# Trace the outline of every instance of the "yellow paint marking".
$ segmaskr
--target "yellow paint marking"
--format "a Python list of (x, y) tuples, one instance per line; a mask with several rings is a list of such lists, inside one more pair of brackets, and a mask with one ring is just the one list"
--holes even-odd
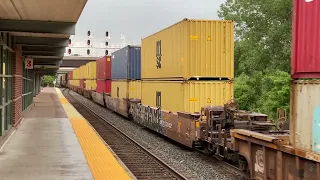
[(65, 101), (66, 100), (61, 93), (59, 89), (56, 89), (57, 92), (63, 107), (67, 114), (72, 125), (74, 131), (77, 137), (86, 159), (89, 167), (95, 180), (100, 180), (119, 179), (123, 180), (130, 179), (130, 177), (123, 167), (119, 163), (103, 142), (92, 128), (88, 123), (85, 118), (80, 115), (73, 106)]
[(63, 104), (65, 104), (69, 103), (66, 98), (60, 98), (60, 102)]
[(197, 98), (190, 98), (190, 102), (197, 102)]
[(199, 128), (200, 126), (200, 124), (197, 120), (196, 125), (196, 127)]

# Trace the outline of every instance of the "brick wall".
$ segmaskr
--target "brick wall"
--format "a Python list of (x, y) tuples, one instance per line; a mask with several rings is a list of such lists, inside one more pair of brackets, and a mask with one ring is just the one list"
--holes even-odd
[(21, 54), (21, 46), (16, 46), (15, 49), (16, 53), (15, 54), (15, 61), (13, 64), (13, 87), (13, 114), (14, 112), (13, 119), (13, 123), (15, 127), (18, 125), (21, 120), (22, 114), (22, 87), (23, 83), (22, 78), (22, 69), (23, 63)]

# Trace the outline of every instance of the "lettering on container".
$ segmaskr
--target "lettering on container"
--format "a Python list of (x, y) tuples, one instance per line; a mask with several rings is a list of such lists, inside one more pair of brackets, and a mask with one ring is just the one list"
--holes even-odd
[(198, 40), (198, 36), (196, 35), (190, 35), (190, 39), (193, 40)]
[(157, 69), (160, 69), (161, 67), (161, 59), (162, 55), (161, 48), (162, 50), (161, 44), (161, 40), (160, 40), (156, 42), (156, 65)]
[(263, 151), (261, 150), (257, 150), (256, 154), (255, 155), (256, 162), (255, 163), (254, 167), (256, 172), (259, 172), (264, 173), (264, 166)]
[(190, 98), (190, 102), (197, 102), (198, 101), (197, 98)]

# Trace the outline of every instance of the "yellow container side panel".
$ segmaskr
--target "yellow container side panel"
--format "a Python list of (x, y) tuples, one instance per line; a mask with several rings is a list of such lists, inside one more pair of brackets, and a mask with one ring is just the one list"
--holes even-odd
[(185, 71), (185, 76), (189, 77), (193, 75), (204, 77), (223, 77), (231, 79), (235, 78), (234, 77), (234, 25), (233, 21), (191, 21), (187, 22), (188, 30), (187, 36), (186, 55)]
[(95, 60), (93, 63), (92, 61), (91, 70), (91, 78), (93, 79), (97, 79), (97, 64)]
[[(185, 79), (189, 79), (193, 77), (216, 78), (223, 78), (234, 79), (234, 36), (233, 32), (234, 26), (234, 21), (194, 20), (195, 21), (185, 20), (176, 24), (142, 40), (142, 79), (152, 79), (156, 78), (161, 79), (168, 79), (172, 78)], [(161, 61), (158, 57), (161, 57)]]
[(128, 90), (129, 82), (127, 81), (112, 81), (111, 84), (111, 97), (115, 98), (126, 99), (127, 99), (129, 95), (128, 94)]
[(79, 80), (70, 80), (70, 85), (76, 86), (80, 86), (80, 84)]
[(184, 108), (183, 108), (185, 112), (199, 112), (200, 114), (201, 108), (201, 107), (209, 105), (223, 105), (229, 101), (234, 98), (233, 89), (233, 85), (234, 84), (229, 81), (209, 81), (205, 82), (205, 81), (200, 82), (192, 81), (185, 84), (184, 85)]
[(89, 67), (90, 67), (89, 74), (89, 78), (92, 79), (96, 79), (96, 61), (92, 62), (90, 62)]
[(78, 80), (76, 79), (81, 79), (80, 70), (80, 68), (78, 68), (74, 70), (73, 73), (73, 79)]
[(140, 80), (138, 81), (129, 81), (129, 99), (141, 99), (141, 82)]
[(85, 83), (85, 89), (88, 90), (95, 90), (96, 88), (96, 83), (95, 85), (96, 81), (94, 80), (86, 80)]
[(141, 103), (145, 105), (147, 105), (151, 107), (158, 107), (157, 100), (157, 94), (159, 97), (159, 92), (161, 93), (160, 97), (161, 101), (161, 109), (173, 112), (182, 111), (183, 107), (183, 84), (182, 82), (158, 81), (142, 81), (142, 96)]
[(87, 79), (97, 79), (95, 78), (96, 76), (96, 70), (95, 72), (96, 66), (96, 62), (94, 61), (95, 62), (90, 62), (85, 65), (84, 70), (85, 68), (84, 73), (84, 78)]
[[(225, 81), (190, 81), (186, 82), (180, 81), (142, 81), (142, 104), (151, 106), (152, 107), (156, 107), (161, 106), (161, 109), (173, 112), (190, 112), (188, 113), (200, 112), (201, 107), (209, 105), (222, 105), (229, 101), (229, 100), (233, 99), (233, 83), (229, 83)], [(158, 100), (158, 105), (157, 102), (157, 98)]]
[(89, 74), (89, 67), (87, 63), (85, 66), (84, 64), (83, 73), (83, 78), (86, 79), (90, 79), (88, 78)]
[(87, 64), (83, 66), (81, 70), (82, 75), (81, 78), (81, 79), (85, 79), (85, 78), (87, 71)]

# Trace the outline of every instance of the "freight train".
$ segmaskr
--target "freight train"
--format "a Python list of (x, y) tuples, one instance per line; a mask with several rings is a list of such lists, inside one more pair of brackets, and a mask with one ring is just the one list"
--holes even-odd
[(279, 125), (285, 117), (285, 113), (280, 110), (276, 121), (269, 120), (267, 115), (240, 110), (233, 97), (233, 21), (210, 21), (185, 19), (180, 22), (142, 40), (142, 47), (128, 46), (116, 52), (110, 56), (103, 57), (96, 62), (96, 69), (91, 65), (85, 65), (61, 77), (62, 85), (127, 118), (134, 121), (143, 126), (184, 145), (213, 155), (236, 166), (242, 170), (249, 173), (251, 179), (320, 179), (320, 155), (311, 151), (292, 146), (288, 131)]

